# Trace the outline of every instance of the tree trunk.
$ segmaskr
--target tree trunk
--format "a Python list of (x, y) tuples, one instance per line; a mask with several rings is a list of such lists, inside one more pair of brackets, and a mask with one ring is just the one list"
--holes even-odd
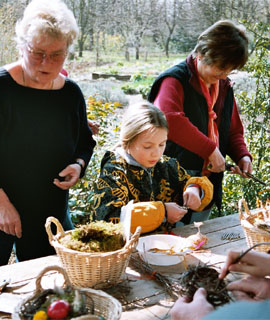
[(140, 48), (138, 45), (136, 48), (136, 60), (139, 60), (140, 54)]
[(125, 52), (125, 57), (126, 61), (130, 61), (130, 56), (129, 52), (128, 47), (126, 47)]
[(94, 50), (94, 41), (93, 28), (91, 28), (91, 30), (89, 32), (89, 50), (92, 51)]
[(147, 61), (148, 59), (148, 51), (146, 49), (144, 56), (144, 60)]
[(168, 37), (165, 44), (165, 49), (166, 57), (169, 58), (169, 46), (170, 40)]
[(100, 36), (98, 32), (96, 35), (96, 38), (95, 48), (96, 52), (96, 66), (100, 65), (99, 64), (99, 57), (100, 53), (99, 42), (99, 36)]
[(78, 41), (79, 53), (79, 57), (82, 57), (83, 55), (83, 42), (80, 38)]
[(106, 39), (104, 31), (102, 34), (102, 47), (104, 52), (106, 52)]

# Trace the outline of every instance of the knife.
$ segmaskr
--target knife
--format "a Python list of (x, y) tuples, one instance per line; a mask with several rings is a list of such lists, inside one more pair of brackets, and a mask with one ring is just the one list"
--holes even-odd
[[(252, 174), (248, 172), (245, 172), (245, 176), (246, 175), (250, 178), (257, 182), (259, 182), (259, 183), (264, 185), (265, 187), (266, 185), (266, 183), (258, 178)], [(225, 163), (225, 169), (226, 171), (230, 171), (234, 166), (233, 164)]]

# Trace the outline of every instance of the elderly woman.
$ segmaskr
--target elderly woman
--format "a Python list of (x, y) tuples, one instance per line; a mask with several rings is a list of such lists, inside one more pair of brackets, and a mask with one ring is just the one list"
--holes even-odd
[[(231, 170), (246, 177), (245, 172), (252, 172), (251, 156), (246, 147), (243, 135), (243, 127), (238, 112), (231, 83), (228, 76), (231, 71), (242, 68), (248, 59), (248, 40), (243, 29), (230, 21), (225, 20), (217, 22), (206, 30), (199, 36), (197, 44), (192, 54), (188, 56), (186, 60), (162, 73), (155, 81), (151, 89), (149, 99), (165, 113), (169, 126), (168, 141), (165, 154), (177, 158), (182, 166), (192, 175), (207, 175), (214, 186), (214, 201), (220, 210), (221, 205), (223, 172), (225, 168), (225, 158), (228, 154), (237, 165)], [(202, 221), (208, 219), (210, 212), (209, 207), (207, 210), (197, 213), (192, 213), (185, 216), (185, 223), (196, 221)]]
[(20, 56), (19, 60), (0, 69), (0, 224), (0, 265), (7, 264), (14, 242), (16, 247), (16, 254), (19, 261), (45, 256), (55, 253), (49, 242), (44, 226), (47, 216), (57, 217), (65, 229), (71, 229), (72, 225), (68, 212), (68, 189), (74, 185), (83, 174), (92, 154), (95, 143), (87, 122), (85, 101), (81, 91), (75, 83), (61, 74), (62, 68), (70, 47), (77, 35), (78, 29), (76, 22), (72, 13), (63, 2), (56, 0), (34, 0), (26, 7), (23, 17), (16, 25), (16, 38)]

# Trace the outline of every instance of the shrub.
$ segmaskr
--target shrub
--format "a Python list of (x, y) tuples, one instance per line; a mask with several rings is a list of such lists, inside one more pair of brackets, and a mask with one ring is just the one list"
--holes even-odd
[(85, 175), (70, 191), (69, 205), (71, 213), (72, 221), (76, 224), (85, 222), (91, 220), (93, 209), (93, 204), (94, 184), (98, 177), (99, 176), (101, 160), (106, 150), (110, 150), (113, 145), (117, 143), (120, 129), (119, 124), (121, 122), (120, 118), (122, 113), (121, 104), (117, 102), (105, 102), (101, 100), (97, 100), (96, 97), (90, 96), (87, 102), (87, 114), (88, 118), (99, 123), (100, 127), (99, 132), (95, 137), (97, 144), (89, 164), (86, 170)]
[(143, 99), (147, 99), (148, 94), (150, 91), (150, 89), (155, 78), (155, 76), (151, 75), (152, 76), (147, 76), (140, 73), (136, 73), (138, 74), (134, 74), (131, 78), (131, 81), (121, 87), (125, 94), (142, 94)]
[(124, 106), (128, 104), (128, 100), (127, 98), (121, 89), (119, 84), (115, 81), (107, 80), (94, 81), (94, 82), (88, 80), (86, 81), (78, 81), (78, 83), (85, 97), (94, 96), (97, 100), (101, 100), (105, 102), (116, 101), (120, 103), (120, 104)]
[[(249, 77), (253, 78), (256, 84), (252, 92), (245, 90), (236, 95), (242, 114), (245, 126), (245, 137), (248, 149), (253, 157), (253, 171), (254, 175), (269, 184), (270, 168), (270, 89), (270, 66), (268, 49), (270, 46), (270, 26), (262, 23), (246, 26), (254, 35), (254, 39), (255, 49), (245, 69), (248, 73)], [(223, 211), (227, 214), (235, 213), (237, 210), (237, 203), (240, 198), (244, 198), (248, 203), (250, 208), (256, 208), (256, 197), (264, 200), (270, 196), (270, 189), (249, 179), (244, 179), (237, 175), (226, 174), (223, 183)]]

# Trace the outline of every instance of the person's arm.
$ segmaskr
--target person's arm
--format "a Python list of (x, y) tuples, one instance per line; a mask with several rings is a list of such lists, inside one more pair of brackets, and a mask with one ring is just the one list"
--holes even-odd
[(206, 298), (207, 294), (205, 289), (203, 288), (199, 288), (195, 293), (192, 301), (188, 300), (187, 297), (180, 297), (175, 303), (170, 312), (171, 318), (173, 320), (198, 320), (200, 319), (214, 310), (214, 307), (208, 302)]
[(210, 313), (201, 319), (202, 320), (238, 320), (242, 319), (249, 320), (259, 319), (264, 320), (269, 319), (270, 309), (270, 300), (263, 300), (265, 301), (251, 303), (250, 301), (239, 301), (227, 304), (221, 307)]
[(76, 163), (77, 158), (78, 159), (82, 159), (84, 162), (84, 166), (81, 168), (80, 179), (84, 174), (87, 166), (93, 153), (94, 148), (96, 144), (95, 140), (93, 139), (91, 129), (89, 128), (87, 116), (86, 111), (86, 107), (84, 98), (81, 92), (80, 93), (80, 103), (78, 109), (80, 122), (79, 133), (79, 139), (75, 151), (73, 163)]
[(251, 251), (244, 255), (239, 262), (235, 264), (234, 262), (242, 252), (230, 251), (227, 256), (226, 261), (221, 271), (219, 278), (222, 279), (226, 276), (228, 271), (238, 272), (242, 272), (257, 277), (264, 277), (270, 275), (270, 255), (266, 254), (267, 253), (261, 252)]
[(233, 111), (231, 121), (229, 133), (228, 150), (228, 154), (233, 161), (238, 165), (239, 165), (240, 169), (245, 169), (245, 170), (249, 169), (245, 166), (243, 161), (241, 162), (242, 157), (248, 157), (251, 163), (252, 157), (248, 150), (247, 149), (246, 144), (244, 138), (244, 130), (243, 126), (238, 110), (235, 99), (234, 100), (233, 107)]
[(168, 120), (169, 130), (168, 139), (190, 151), (198, 155), (204, 159), (208, 159), (215, 149), (216, 147), (213, 141), (211, 141), (208, 137), (198, 130), (198, 128), (191, 123), (189, 119), (185, 116), (183, 104), (184, 104), (184, 92), (181, 83), (176, 79), (172, 77), (168, 77), (163, 80), (156, 98), (154, 104), (162, 110), (166, 116), (167, 122)]
[(22, 230), (20, 217), (18, 212), (14, 206), (10, 201), (7, 195), (4, 190), (0, 187), (0, 230), (1, 230), (6, 233), (17, 237), (20, 238), (22, 233)]
[[(91, 130), (89, 127), (86, 112), (86, 108), (85, 101), (79, 87), (75, 86), (74, 89), (78, 91), (75, 92), (78, 94), (78, 116), (80, 120), (79, 127), (79, 138), (76, 147), (73, 161), (65, 168), (60, 172), (59, 171), (59, 176), (63, 178), (63, 182), (56, 178), (55, 178), (53, 182), (56, 186), (63, 190), (67, 190), (73, 186), (78, 182), (79, 178), (82, 178), (85, 172), (87, 166), (93, 153), (93, 150), (96, 144), (95, 140), (93, 139)], [(72, 130), (72, 128), (69, 129)]]
[(129, 199), (129, 191), (128, 180), (126, 176), (125, 172), (123, 168), (120, 163), (116, 163), (115, 158), (112, 152), (106, 152), (101, 162), (101, 169), (99, 178), (94, 187), (94, 207), (97, 220), (103, 220), (110, 221), (110, 219), (115, 220), (115, 221), (120, 218), (121, 208), (122, 207), (128, 204), (131, 199)]

